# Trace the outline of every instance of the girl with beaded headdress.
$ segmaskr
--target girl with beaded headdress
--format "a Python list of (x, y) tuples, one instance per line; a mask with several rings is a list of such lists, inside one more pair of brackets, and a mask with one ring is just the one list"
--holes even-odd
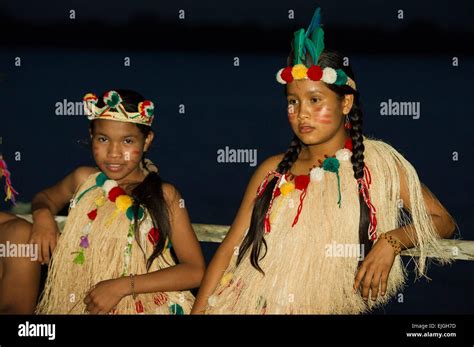
[[(91, 93), (85, 96), (84, 101), (90, 124), (90, 133), (93, 155), (97, 167), (79, 167), (57, 184), (38, 193), (33, 200), (33, 224), (15, 223), (30, 235), (30, 242), (39, 246), (39, 262), (49, 264), (48, 276), (36, 312), (43, 314), (79, 314), (83, 313), (100, 314), (185, 314), (190, 312), (195, 297), (188, 291), (199, 286), (205, 267), (201, 250), (179, 192), (172, 184), (162, 182), (157, 168), (145, 155), (153, 140), (152, 122), (154, 117), (154, 104), (135, 92), (127, 90), (116, 90), (105, 93), (101, 99)], [(60, 235), (53, 216), (69, 203), (69, 213), (63, 230)], [(28, 271), (34, 276), (38, 271), (32, 263)]]
[(400, 255), (402, 249), (418, 246), (420, 254), (416, 263), (418, 276), (426, 276), (427, 251), (432, 250), (442, 264), (451, 262), (451, 255), (444, 252), (438, 239), (450, 237), (456, 226), (445, 209), (420, 181), (414, 168), (403, 156), (387, 143), (364, 136), (362, 130), (362, 115), (355, 78), (351, 68), (343, 64), (343, 56), (324, 48), (324, 32), (320, 24), (320, 14), (317, 8), (308, 30), (301, 29), (295, 32), (288, 66), (277, 73), (277, 81), (285, 85), (288, 104), (288, 119), (294, 135), (287, 153), (270, 157), (259, 166), (251, 179), (234, 222), (208, 267), (191, 313), (286, 314), (360, 314), (382, 305), (402, 289), (406, 275)]

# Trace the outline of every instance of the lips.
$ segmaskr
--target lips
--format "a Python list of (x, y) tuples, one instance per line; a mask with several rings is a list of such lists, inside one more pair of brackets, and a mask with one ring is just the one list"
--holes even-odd
[(105, 165), (108, 170), (115, 172), (120, 171), (124, 166), (124, 164), (118, 164), (106, 163)]
[(306, 124), (303, 124), (298, 127), (300, 133), (307, 133), (312, 132), (315, 128)]

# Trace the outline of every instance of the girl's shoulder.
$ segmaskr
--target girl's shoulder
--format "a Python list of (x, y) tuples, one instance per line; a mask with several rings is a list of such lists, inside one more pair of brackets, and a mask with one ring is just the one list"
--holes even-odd
[(75, 169), (71, 174), (74, 188), (75, 192), (76, 191), (84, 184), (88, 181), (93, 178), (95, 178), (96, 175), (100, 173), (100, 170), (96, 167), (80, 166)]

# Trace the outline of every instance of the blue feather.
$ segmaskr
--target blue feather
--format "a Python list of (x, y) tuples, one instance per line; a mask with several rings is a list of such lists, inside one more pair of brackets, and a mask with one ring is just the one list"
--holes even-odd
[(305, 37), (306, 38), (315, 30), (319, 27), (320, 27), (320, 23), (321, 17), (320, 12), (320, 8), (318, 7), (315, 11), (313, 15), (312, 19), (308, 28), (306, 32)]

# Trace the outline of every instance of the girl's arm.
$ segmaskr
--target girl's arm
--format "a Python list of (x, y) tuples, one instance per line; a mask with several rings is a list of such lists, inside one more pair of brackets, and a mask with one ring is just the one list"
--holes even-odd
[[(435, 196), (429, 190), (426, 186), (422, 184), (422, 192), (425, 206), (429, 216), (431, 217), (434, 225), (438, 233), (441, 238), (449, 238), (453, 235), (455, 228), (455, 223), (453, 219)], [(402, 245), (402, 249), (410, 248), (414, 246), (414, 241), (416, 241), (416, 234), (412, 224), (411, 224), (392, 230), (387, 233), (399, 240)], [(406, 178), (400, 169), (399, 171), (400, 175), (400, 196), (406, 209), (410, 211), (411, 209), (409, 192)]]
[[(395, 258), (395, 251), (386, 239), (382, 239), (378, 240), (375, 244), (364, 260), (355, 277), (354, 288), (354, 292), (361, 288), (361, 294), (364, 299), (368, 301), (369, 290), (372, 289), (372, 300), (376, 300), (379, 293), (379, 282), (381, 285), (381, 296), (385, 295), (389, 274)], [(426, 187), (422, 185), (422, 193), (426, 209), (440, 237), (445, 238), (451, 237), (455, 229), (455, 224), (452, 218), (446, 210), (431, 192)], [(411, 224), (389, 231), (385, 234), (393, 236), (400, 241), (403, 250), (404, 249), (413, 247), (416, 240), (416, 231), (412, 224)], [(411, 212), (410, 198), (406, 175), (399, 168), (400, 186), (400, 196), (406, 209)]]
[(33, 225), (32, 232), (29, 243), (38, 244), (38, 261), (41, 263), (49, 263), (50, 257), (56, 245), (59, 230), (55, 221), (54, 216), (67, 205), (77, 189), (91, 174), (98, 170), (91, 167), (79, 167), (55, 185), (44, 190), (35, 195), (32, 202), (32, 207)]
[[(171, 184), (163, 184), (163, 193), (169, 208), (171, 235), (171, 241), (180, 264), (145, 274), (133, 276), (135, 294), (159, 292), (177, 291), (195, 288), (200, 285), (205, 269), (205, 263), (200, 246), (189, 219), (183, 200), (177, 190)], [(88, 311), (92, 314), (105, 314), (118, 304), (122, 298), (132, 294), (132, 277), (128, 276), (103, 281), (94, 286), (84, 300)]]
[(250, 181), (235, 219), (231, 227), (222, 243), (217, 250), (213, 258), (208, 267), (201, 286), (196, 298), (191, 314), (199, 314), (204, 313), (207, 303), (207, 299), (214, 291), (218, 283), (229, 264), (236, 247), (239, 248), (246, 231), (250, 224), (251, 217), (257, 190), (267, 173), (275, 168), (281, 160), (282, 155), (278, 155), (268, 159), (261, 164), (254, 174)]

